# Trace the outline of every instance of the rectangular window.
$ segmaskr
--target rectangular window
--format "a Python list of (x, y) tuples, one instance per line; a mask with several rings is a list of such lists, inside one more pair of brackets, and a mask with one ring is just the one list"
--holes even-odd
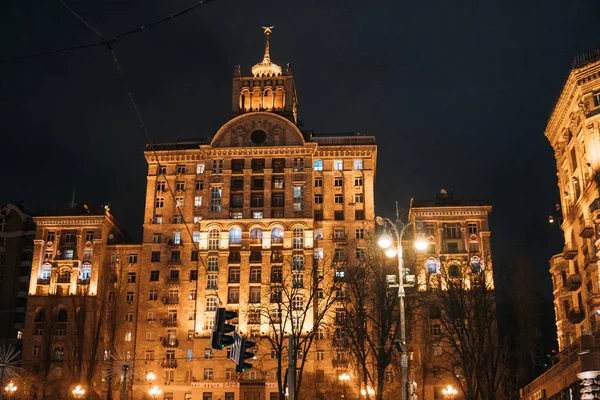
[(215, 174), (221, 174), (222, 172), (223, 164), (223, 160), (213, 160), (212, 163), (212, 173)]
[(317, 240), (322, 240), (323, 238), (323, 230), (321, 229), (315, 229), (314, 232), (314, 239)]
[(234, 159), (231, 161), (231, 165), (232, 173), (242, 173), (244, 168), (245, 160), (243, 159)]
[(196, 269), (192, 270), (190, 270), (189, 279), (191, 281), (197, 281), (198, 279), (198, 270)]
[(217, 290), (218, 288), (218, 275), (216, 274), (208, 274), (207, 277), (207, 289), (210, 290)]
[(251, 182), (251, 190), (263, 190), (264, 188), (264, 178), (253, 178)]
[(196, 224), (200, 223), (202, 219), (202, 217), (198, 215), (194, 215), (193, 219), (193, 223)]
[(204, 173), (205, 168), (205, 164), (203, 163), (198, 163), (196, 166), (196, 174), (200, 174)]
[(447, 238), (459, 238), (459, 228), (458, 224), (444, 224), (444, 237)]
[(206, 380), (211, 381), (213, 378), (213, 369), (211, 368), (204, 368), (204, 380)]
[(285, 178), (274, 178), (273, 181), (273, 189), (284, 189)]
[(334, 160), (334, 170), (343, 170), (343, 160)]
[(250, 294), (249, 303), (260, 303), (261, 301), (261, 288), (259, 287), (251, 287), (250, 290)]
[(129, 254), (129, 264), (137, 264), (137, 254)]
[(452, 254), (458, 253), (459, 251), (459, 247), (457, 242), (450, 242), (446, 243), (446, 252)]
[(314, 220), (317, 221), (322, 221), (324, 217), (323, 216), (323, 211), (321, 210), (315, 210), (314, 213)]
[(334, 180), (334, 187), (342, 187), (343, 185), (343, 178), (341, 177), (335, 177)]
[(261, 194), (252, 194), (251, 199), (251, 207), (255, 207), (253, 208), (260, 207), (264, 207), (264, 196)]
[(354, 168), (354, 170), (362, 170), (363, 168), (363, 160), (361, 159), (355, 159), (353, 164)]
[(252, 159), (251, 163), (251, 167), (253, 172), (263, 172), (265, 165), (265, 160), (263, 159)]
[(360, 193), (356, 193), (358, 194), (354, 194), (354, 203), (364, 203), (364, 195)]
[(365, 220), (365, 214), (364, 210), (355, 210), (355, 220)]
[(160, 181), (158, 182), (157, 183), (157, 192), (165, 192), (166, 190), (166, 182), (164, 181)]
[(220, 212), (221, 210), (222, 194), (222, 188), (220, 187), (212, 187), (211, 190), (211, 198), (210, 211), (215, 212)]
[(239, 288), (237, 287), (231, 287), (230, 289), (229, 287), (228, 298), (228, 303), (231, 304), (238, 304), (239, 302)]
[(136, 281), (136, 273), (134, 272), (128, 272), (127, 281), (129, 283), (135, 283)]
[(474, 253), (478, 253), (479, 251), (479, 243), (477, 242), (470, 242), (469, 245), (469, 252)]
[(364, 258), (366, 253), (364, 248), (355, 248), (355, 257), (360, 260)]
[(315, 194), (314, 197), (314, 203), (317, 204), (322, 204), (323, 202), (323, 195), (321, 194)]
[(244, 182), (243, 178), (235, 178), (231, 180), (231, 189), (234, 190), (243, 190), (244, 188)]
[(86, 242), (90, 242), (93, 241), (94, 237), (94, 231), (87, 231), (85, 240)]
[(363, 186), (363, 177), (355, 177), (354, 180), (354, 186)]
[(322, 171), (323, 169), (323, 160), (314, 160), (314, 165), (313, 169), (316, 171)]
[(315, 178), (314, 181), (314, 186), (317, 187), (322, 187), (323, 185), (323, 179), (321, 178)]
[(157, 270), (152, 270), (150, 273), (150, 281), (158, 281), (159, 279), (159, 271)]
[(468, 223), (468, 233), (471, 234), (477, 234), (477, 224), (475, 223)]
[(231, 283), (239, 283), (240, 281), (240, 268), (238, 267), (230, 267), (229, 270), (228, 282)]
[(54, 242), (55, 240), (55, 232), (47, 232), (46, 239), (47, 242)]
[(213, 349), (211, 348), (205, 348), (204, 353), (204, 358), (207, 359), (213, 359), (214, 355)]
[(303, 172), (304, 170), (304, 158), (294, 158), (293, 161), (293, 171), (296, 172)]
[(264, 212), (252, 212), (252, 218), (255, 219), (262, 219), (264, 214), (262, 213)]
[(185, 182), (182, 180), (177, 180), (176, 183), (176, 191), (184, 191), (185, 187)]
[(303, 209), (303, 197), (304, 189), (303, 185), (294, 185), (293, 191), (294, 197), (294, 211), (302, 211)]
[(250, 270), (250, 283), (260, 283), (261, 281), (261, 268), (259, 267), (252, 267)]
[(154, 219), (153, 223), (156, 224), (162, 224), (163, 222), (163, 216), (158, 214), (154, 216)]
[(272, 194), (272, 207), (282, 207), (285, 205), (284, 196), (283, 194), (275, 193), (276, 194)]
[(126, 297), (126, 302), (131, 303), (134, 301), (134, 292), (127, 292)]
[(176, 197), (175, 200), (176, 207), (181, 208), (184, 206), (184, 198), (182, 197)]
[(433, 335), (437, 335), (441, 334), (441, 328), (440, 324), (431, 324), (430, 329), (431, 334)]
[(202, 205), (202, 196), (195, 196), (194, 199), (194, 207), (196, 208), (200, 208)]
[(209, 256), (208, 259), (208, 271), (211, 272), (218, 272), (219, 268), (218, 257), (216, 256)]
[(186, 169), (185, 166), (180, 164), (181, 165), (177, 165), (176, 170), (177, 170), (177, 174), (184, 174)]
[(199, 191), (202, 190), (203, 190), (203, 181), (201, 180), (196, 180), (195, 183), (195, 190)]
[(196, 300), (197, 298), (197, 289), (191, 289), (189, 292), (189, 300)]
[(243, 195), (241, 194), (233, 194), (231, 197), (231, 205), (230, 203), (231, 208), (242, 208), (243, 206)]
[(162, 197), (157, 197), (155, 201), (155, 208), (160, 208), (164, 207), (164, 198)]
[(148, 300), (153, 301), (159, 300), (158, 299), (158, 295), (159, 291), (156, 289), (150, 289), (149, 292)]
[(343, 195), (341, 194), (335, 194), (334, 197), (334, 203), (337, 204), (343, 204)]
[(344, 212), (342, 211), (334, 211), (334, 220), (344, 220)]
[(364, 239), (365, 235), (365, 229), (363, 228), (356, 228), (355, 233), (355, 238), (358, 239)]
[(162, 241), (162, 234), (160, 233), (154, 233), (153, 236), (153, 243), (161, 243)]

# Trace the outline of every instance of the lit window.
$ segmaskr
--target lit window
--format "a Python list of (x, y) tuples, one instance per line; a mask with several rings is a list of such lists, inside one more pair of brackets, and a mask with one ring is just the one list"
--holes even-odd
[(173, 232), (173, 244), (181, 244), (181, 232)]
[(302, 211), (303, 209), (303, 185), (295, 185), (293, 189), (294, 199), (294, 211)]
[(130, 332), (126, 332), (125, 336), (124, 341), (129, 342), (132, 340), (132, 333)]
[(263, 217), (263, 212), (252, 212), (252, 218), (257, 219), (262, 219)]
[(181, 208), (184, 206), (184, 198), (182, 197), (176, 197), (175, 200), (176, 207)]
[(358, 160), (354, 160), (354, 170), (362, 170), (363, 168), (363, 160), (361, 159), (356, 159)]
[(202, 196), (195, 196), (194, 201), (194, 207), (196, 207), (197, 208), (202, 206)]
[(213, 377), (213, 369), (211, 368), (204, 368), (204, 380), (207, 381), (212, 381)]
[(304, 248), (304, 232), (302, 228), (295, 228), (293, 232), (293, 248), (296, 249), (300, 249)]
[(334, 170), (343, 170), (343, 160), (334, 160)]
[(231, 214), (231, 218), (234, 219), (239, 219), (243, 218), (243, 213), (241, 212), (232, 212)]
[(209, 231), (208, 244), (209, 250), (218, 250), (219, 246), (219, 242), (220, 234), (218, 230), (217, 229), (213, 229)]
[(217, 297), (209, 296), (211, 297), (207, 297), (206, 302), (206, 306), (205, 311), (209, 312), (218, 310), (217, 309)]
[(195, 243), (201, 242), (200, 241), (200, 232), (198, 231), (194, 231), (192, 236), (194, 244)]
[(314, 258), (317, 259), (323, 259), (324, 257), (324, 252), (322, 248), (315, 248), (314, 251)]
[(210, 210), (213, 212), (220, 212), (221, 210), (222, 192), (222, 188), (218, 187), (212, 187), (211, 190), (211, 205)]
[(323, 169), (323, 160), (314, 160), (314, 170), (317, 171), (322, 171)]
[(201, 174), (204, 173), (205, 165), (206, 164), (200, 163), (196, 165), (196, 172), (197, 174)]

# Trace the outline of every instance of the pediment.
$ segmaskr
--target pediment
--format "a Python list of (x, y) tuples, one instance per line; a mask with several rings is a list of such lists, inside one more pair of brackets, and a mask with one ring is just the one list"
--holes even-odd
[(281, 146), (300, 146), (304, 145), (304, 139), (299, 129), (289, 120), (279, 115), (267, 112), (254, 112), (239, 116), (231, 120), (221, 127), (211, 142), (211, 147), (215, 148), (240, 147), (258, 147)]

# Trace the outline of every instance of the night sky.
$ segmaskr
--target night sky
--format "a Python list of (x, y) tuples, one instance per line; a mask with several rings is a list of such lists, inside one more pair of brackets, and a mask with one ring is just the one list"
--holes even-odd
[[(554, 155), (542, 131), (577, 54), (600, 45), (598, 0), (548, 1), (254, 1), (214, 0), (185, 15), (120, 40), (113, 46), (153, 141), (161, 141), (212, 136), (231, 116), (231, 80), (234, 64), (241, 64), (244, 74), (263, 57), (262, 25), (275, 25), (271, 45), (272, 60), (282, 66), (289, 62), (293, 64), (303, 128), (317, 133), (358, 132), (376, 136), (379, 147), (376, 188), (377, 212), (392, 217), (395, 199), (407, 208), (410, 197), (433, 197), (441, 188), (454, 189), (456, 197), (490, 198), (493, 203), (492, 236), (498, 270), (511, 271), (518, 265), (532, 265), (541, 297), (552, 298), (547, 259), (561, 250), (561, 230), (546, 223), (558, 200)], [(142, 151), (147, 142), (128, 99), (126, 89), (105, 46), (0, 64), (0, 99), (2, 188), (0, 202), (24, 200), (29, 212), (66, 206), (75, 187), (77, 203), (110, 204), (113, 212), (136, 241), (141, 237), (146, 167)], [(5, 1), (0, 14), (0, 60), (99, 40), (96, 36), (57, 1)], [(195, 0), (65, 1), (108, 38), (192, 5)]]

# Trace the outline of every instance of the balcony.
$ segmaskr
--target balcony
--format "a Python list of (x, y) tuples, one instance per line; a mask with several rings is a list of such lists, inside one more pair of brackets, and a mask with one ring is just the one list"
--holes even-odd
[(165, 369), (172, 369), (177, 368), (177, 360), (175, 359), (163, 359), (160, 363), (161, 366)]
[(88, 278), (86, 279), (78, 279), (77, 281), (78, 285), (89, 285), (90, 283), (90, 279)]
[(37, 284), (40, 285), (48, 285), (50, 284), (50, 280), (49, 278), (45, 279), (39, 278), (37, 280)]
[(597, 266), (598, 258), (593, 252), (592, 254), (587, 254), (584, 259), (584, 268), (587, 272), (588, 268), (590, 270)]
[(162, 326), (169, 327), (176, 327), (177, 325), (177, 320), (169, 319), (162, 319), (161, 322)]
[(584, 320), (585, 316), (585, 312), (580, 308), (576, 307), (569, 310), (568, 315), (568, 319), (571, 323), (576, 324), (580, 323)]
[(231, 251), (229, 254), (228, 258), (228, 262), (231, 263), (240, 263), (241, 261), (241, 257), (240, 252), (236, 251)]
[(332, 241), (338, 243), (343, 243), (347, 242), (348, 238), (348, 235), (345, 233), (341, 234), (334, 234)]
[[(181, 247), (183, 243), (182, 239), (177, 241), (172, 239), (168, 239), (167, 242), (167, 244), (171, 247)], [(175, 221), (174, 223), (176, 223)]]
[(179, 298), (177, 297), (163, 297), (161, 300), (163, 304), (168, 305), (174, 305), (179, 304)]
[(572, 274), (568, 276), (567, 280), (566, 285), (569, 291), (575, 291), (581, 287), (582, 280), (580, 275), (581, 274), (577, 273), (576, 274)]
[(347, 369), (349, 364), (349, 361), (344, 359), (333, 359), (332, 362), (333, 368), (340, 369)]
[(334, 338), (333, 341), (333, 345), (336, 347), (344, 347), (348, 346), (348, 339), (346, 338)]
[(176, 348), (179, 346), (179, 342), (178, 339), (169, 337), (167, 338), (163, 338), (161, 339), (163, 347), (166, 348)]
[(585, 220), (583, 225), (579, 234), (581, 238), (591, 238), (594, 234), (594, 226), (590, 220)]
[(262, 256), (261, 252), (257, 251), (252, 251), (250, 255), (249, 260), (252, 263), (258, 263), (262, 262)]
[(570, 243), (566, 243), (563, 250), (563, 258), (566, 260), (570, 260), (574, 259), (577, 255), (578, 252), (576, 248)]
[(170, 285), (178, 285), (182, 282), (181, 281), (179, 277), (171, 277), (167, 278), (167, 284)]

